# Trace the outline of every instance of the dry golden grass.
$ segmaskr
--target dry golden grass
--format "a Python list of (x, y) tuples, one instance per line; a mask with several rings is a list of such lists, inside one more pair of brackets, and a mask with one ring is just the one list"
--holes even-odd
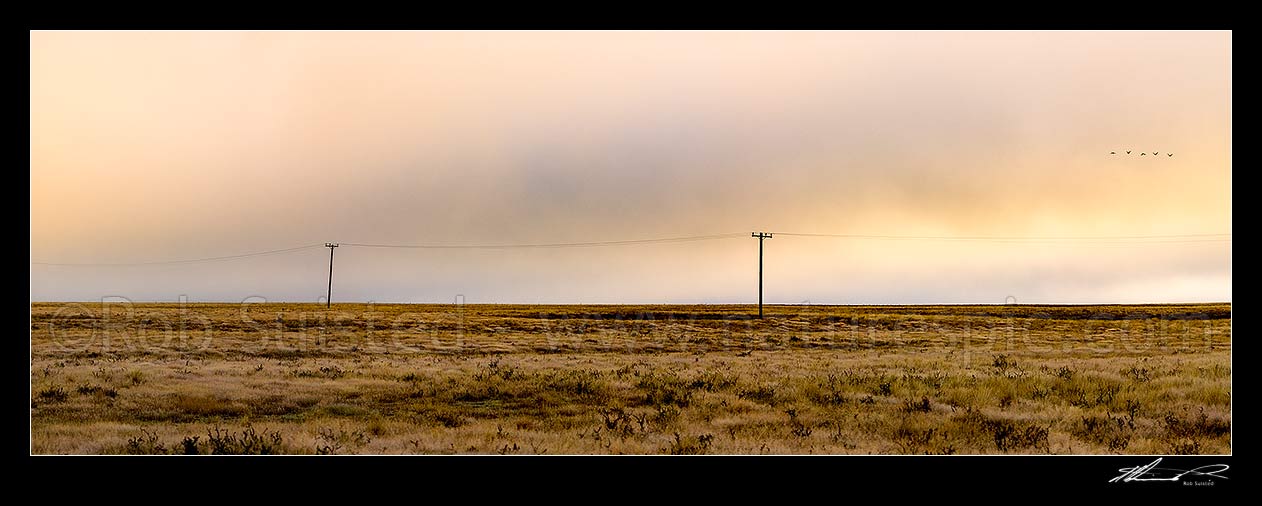
[(32, 453), (510, 453), (514, 454), (687, 453), (737, 454), (1230, 453), (1230, 305), (1054, 306), (770, 306), (763, 321), (750, 306), (681, 306), (335, 305), (331, 311), (314, 304), (36, 304), (31, 306)]

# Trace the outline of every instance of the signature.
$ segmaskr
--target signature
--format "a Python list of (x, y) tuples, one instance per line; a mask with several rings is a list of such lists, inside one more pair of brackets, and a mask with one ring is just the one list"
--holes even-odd
[(1159, 458), (1151, 463), (1144, 466), (1131, 467), (1118, 469), (1122, 474), (1110, 480), (1109, 483), (1140, 481), (1179, 481), (1185, 476), (1189, 475), (1227, 479), (1227, 477), (1217, 474), (1228, 470), (1229, 466), (1225, 464), (1213, 464), (1202, 466), (1189, 470), (1185, 470), (1156, 467), (1163, 459)]

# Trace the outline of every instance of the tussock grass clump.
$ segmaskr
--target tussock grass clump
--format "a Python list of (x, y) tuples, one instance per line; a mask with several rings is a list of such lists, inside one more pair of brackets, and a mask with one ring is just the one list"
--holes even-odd
[(903, 402), (902, 411), (909, 413), (927, 413), (932, 410), (930, 401), (928, 397), (922, 397), (919, 401), (911, 400), (907, 400)]
[(112, 399), (118, 397), (118, 391), (114, 388), (95, 385), (82, 384), (77, 387), (76, 390), (79, 394), (84, 395), (102, 396)]
[(1162, 438), (1171, 454), (1201, 454), (1207, 440), (1228, 439), (1231, 431), (1230, 421), (1209, 417), (1202, 407), (1196, 415), (1188, 415), (1185, 411), (1183, 415), (1168, 414), (1161, 420)]
[(60, 386), (49, 386), (37, 392), (37, 399), (44, 402), (65, 402), (69, 397), (68, 392)]
[(239, 433), (216, 426), (208, 430), (206, 439), (202, 440), (200, 436), (185, 436), (176, 444), (168, 445), (155, 433), (141, 428), (140, 435), (128, 438), (122, 449), (123, 453), (135, 455), (197, 455), (201, 454), (222, 455), (269, 455), (287, 453), (293, 453), (290, 448), (284, 447), (282, 435), (277, 431), (266, 430), (259, 432), (249, 425)]
[(674, 433), (674, 440), (666, 449), (664, 453), (668, 453), (672, 455), (700, 455), (708, 452), (714, 440), (713, 434), (703, 434), (694, 437), (690, 436), (682, 436), (678, 433)]
[(773, 407), (776, 406), (777, 390), (775, 386), (771, 385), (758, 385), (750, 388), (743, 389), (737, 394), (739, 398), (745, 399), (769, 405)]
[(950, 418), (949, 423), (955, 433), (972, 442), (991, 442), (993, 449), (1004, 453), (1013, 451), (1050, 452), (1049, 441), (1050, 428), (1026, 421), (988, 416), (976, 409), (969, 409)]
[(1083, 416), (1071, 429), (1071, 434), (1081, 440), (1106, 447), (1110, 452), (1120, 452), (1128, 447), (1135, 432), (1134, 419), (1108, 415), (1100, 416)]
[(252, 427), (248, 426), (241, 431), (239, 436), (234, 432), (216, 427), (208, 433), (206, 444), (210, 449), (209, 453), (215, 455), (268, 455), (284, 453), (283, 436), (277, 431), (270, 431), (265, 429), (261, 434)]
[(316, 378), (337, 379), (345, 377), (347, 373), (341, 368), (337, 366), (323, 366), (317, 369), (294, 369), (291, 373), (294, 377), (305, 378)]
[(653, 406), (672, 405), (683, 407), (688, 407), (692, 403), (693, 391), (689, 382), (674, 374), (649, 374), (641, 377), (635, 386), (644, 392), (644, 404)]
[(337, 430), (330, 428), (321, 428), (318, 433), (315, 451), (316, 455), (332, 455), (340, 453), (344, 448), (357, 449), (361, 448), (372, 442), (372, 437), (367, 433), (361, 430), (353, 430), (349, 431), (341, 429)]

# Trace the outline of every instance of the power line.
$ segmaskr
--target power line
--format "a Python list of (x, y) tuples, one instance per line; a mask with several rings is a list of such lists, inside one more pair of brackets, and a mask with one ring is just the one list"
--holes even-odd
[[(697, 236), (609, 241), (562, 243), (522, 244), (492, 244), (446, 245), (432, 244), (412, 245), (352, 243), (338, 243), (342, 246), (348, 246), (372, 248), (439, 249), (498, 249), (590, 247), (688, 242), (732, 238), (742, 236), (742, 233), (731, 233)], [(307, 245), (290, 248), (218, 257), (148, 262), (124, 263), (60, 263), (31, 261), (31, 265), (60, 266), (134, 266), (157, 265), (186, 264), (229, 260), (284, 253), (321, 247), (329, 247), (328, 243)]]
[(1231, 242), (1230, 233), (1206, 234), (1107, 236), (955, 236), (919, 236), (895, 235), (837, 234), (774, 232), (779, 235), (790, 236), (885, 240), (924, 240), (1012, 243), (1028, 243), (1103, 244), (1141, 244), (1164, 243)]
[(378, 248), (433, 249), (502, 249), (535, 248), (595, 247), (640, 244), (652, 244), (700, 241), (733, 238), (743, 236), (743, 233), (731, 233), (697, 236), (627, 240), (560, 243), (516, 244), (472, 244), (468, 245), (432, 244), (407, 245), (389, 244), (339, 243), (343, 246)]
[[(1231, 233), (1158, 235), (1107, 236), (927, 236), (806, 233), (773, 232), (783, 236), (840, 238), (849, 239), (963, 241), (1008, 243), (1129, 244), (1223, 242), (1231, 242)], [(395, 244), (339, 243), (344, 246), (372, 248), (427, 249), (510, 249), (596, 247), (705, 241), (742, 237), (744, 233), (723, 234), (623, 240), (558, 243), (500, 244)], [(239, 259), (280, 254), (327, 246), (324, 242), (295, 247), (225, 256), (161, 261), (122, 263), (68, 263), (31, 261), (30, 265), (91, 267), (96, 266), (141, 266), (191, 264), (207, 262), (228, 261)]]
[(321, 243), (302, 246), (273, 250), (225, 256), (191, 259), (129, 263), (75, 263), (29, 262), (33, 265), (60, 266), (135, 266), (158, 265), (187, 264), (205, 262), (225, 261), (253, 257), (279, 254), (309, 249), (323, 246)]

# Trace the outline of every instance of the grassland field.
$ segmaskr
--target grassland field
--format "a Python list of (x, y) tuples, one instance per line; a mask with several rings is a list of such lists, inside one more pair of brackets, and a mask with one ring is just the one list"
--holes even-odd
[(763, 320), (750, 305), (519, 305), (299, 304), (32, 303), (31, 308), (31, 452), (37, 454), (947, 454), (1231, 454), (1231, 310), (1229, 304), (1090, 306), (977, 305), (973, 306), (767, 306)]

